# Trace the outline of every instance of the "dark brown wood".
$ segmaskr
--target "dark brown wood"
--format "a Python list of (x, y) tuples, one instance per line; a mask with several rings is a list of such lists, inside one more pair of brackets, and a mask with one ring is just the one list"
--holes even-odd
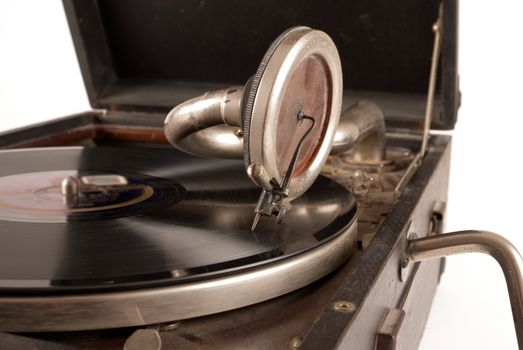
[(40, 137), (23, 141), (9, 145), (4, 149), (20, 148), (43, 147), (76, 145), (83, 144), (91, 140), (95, 137), (95, 132), (93, 126), (89, 125), (90, 126), (85, 126)]
[(115, 125), (99, 125), (93, 124), (42, 136), (12, 144), (3, 148), (5, 149), (20, 148), (45, 147), (79, 145), (86, 145), (99, 140), (109, 140), (118, 141), (139, 142), (161, 144), (169, 144), (164, 134), (163, 129), (152, 127), (121, 126)]
[(165, 136), (162, 128), (127, 126), (105, 125), (96, 125), (94, 128), (94, 139), (104, 139), (120, 141), (139, 142), (161, 144), (169, 144)]

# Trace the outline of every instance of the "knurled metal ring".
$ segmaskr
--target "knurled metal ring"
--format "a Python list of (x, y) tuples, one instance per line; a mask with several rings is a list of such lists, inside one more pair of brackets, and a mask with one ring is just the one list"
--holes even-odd
[(284, 175), (277, 163), (277, 136), (279, 111), (282, 104), (287, 84), (295, 69), (305, 60), (313, 56), (321, 61), (325, 68), (328, 75), (329, 106), (321, 139), (312, 159), (304, 170), (297, 175), (291, 178), (288, 188), (290, 200), (298, 197), (306, 191), (318, 176), (329, 154), (337, 127), (341, 110), (343, 88), (341, 64), (337, 49), (333, 41), (326, 33), (306, 27), (294, 27), (281, 34), (273, 43), (265, 55), (256, 73), (246, 88), (245, 94), (246, 102), (243, 107), (242, 118), (244, 137), (244, 158), (247, 169), (252, 163), (262, 167), (266, 175), (256, 182), (266, 189), (272, 189), (272, 184), (268, 181), (273, 180), (280, 183)]

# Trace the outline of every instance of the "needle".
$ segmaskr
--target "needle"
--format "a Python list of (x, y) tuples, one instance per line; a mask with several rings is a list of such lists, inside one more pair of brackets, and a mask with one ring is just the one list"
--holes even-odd
[(255, 216), (253, 223), (251, 227), (251, 231), (254, 231), (258, 223), (261, 216), (261, 214), (257, 212), (256, 211)]

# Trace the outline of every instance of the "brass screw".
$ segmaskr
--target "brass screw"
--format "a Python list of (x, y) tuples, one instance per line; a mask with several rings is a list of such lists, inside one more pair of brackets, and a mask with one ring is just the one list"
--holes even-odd
[(334, 310), (340, 312), (347, 313), (351, 313), (355, 311), (356, 310), (356, 306), (354, 303), (347, 301), (339, 301), (334, 304)]

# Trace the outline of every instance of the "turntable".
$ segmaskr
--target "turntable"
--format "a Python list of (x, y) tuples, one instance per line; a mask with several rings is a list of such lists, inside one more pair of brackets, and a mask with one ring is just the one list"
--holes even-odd
[[(326, 9), (321, 2), (274, 4), (110, 1), (92, 2), (65, 0), (64, 4), (93, 111), (2, 134), (0, 138), (0, 327), (0, 341), (9, 348), (197, 349), (330, 349), (413, 349), (418, 345), (446, 256), (478, 250), (495, 256), (505, 272), (520, 348), (523, 341), (523, 286), (521, 257), (512, 244), (496, 234), (476, 230), (443, 234), (451, 136), (431, 134), (430, 129), (452, 129), (460, 102), (456, 74), (457, 3), (449, 1), (411, 2), (389, 6), (345, 2)], [(419, 21), (401, 21), (416, 12)]]

